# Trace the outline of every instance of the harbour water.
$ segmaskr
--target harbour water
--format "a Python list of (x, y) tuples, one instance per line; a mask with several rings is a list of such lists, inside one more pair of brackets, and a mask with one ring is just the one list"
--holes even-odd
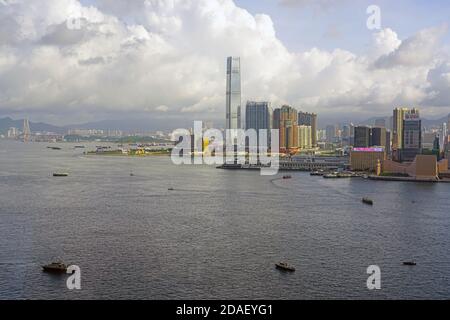
[[(326, 179), (299, 172), (290, 173), (293, 179), (282, 180), (282, 172), (276, 177), (262, 177), (258, 171), (220, 170), (207, 166), (174, 166), (168, 157), (85, 156), (71, 144), (58, 144), (63, 150), (46, 149), (47, 144), (0, 141), (0, 299), (352, 299), (450, 299), (450, 184), (371, 181), (362, 179)], [(66, 287), (66, 276), (42, 273), (41, 265), (59, 260), (81, 267), (82, 289), (70, 291)], [(367, 290), (368, 265), (378, 265), (381, 269), (381, 290)], [(296, 273), (284, 273), (275, 269), (275, 263), (284, 260), (296, 267)], [(361, 200), (365, 196), (374, 200), (374, 206), (364, 205)], [(418, 266), (410, 267), (401, 265), (406, 260), (415, 260)], [(52, 177), (53, 172), (68, 172), (68, 177)]]

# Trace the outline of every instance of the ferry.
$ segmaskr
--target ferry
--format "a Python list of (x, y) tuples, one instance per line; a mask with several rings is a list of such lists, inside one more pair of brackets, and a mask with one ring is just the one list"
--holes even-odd
[(70, 175), (67, 173), (53, 173), (53, 176), (56, 177), (67, 177)]
[(280, 263), (276, 263), (275, 265), (277, 269), (290, 272), (295, 272), (295, 270), (296, 270), (294, 266), (287, 264), (289, 263), (282, 262), (278, 262)]
[(44, 272), (55, 273), (66, 273), (67, 269), (67, 267), (64, 263), (58, 262), (53, 262), (53, 263), (46, 265), (42, 266)]
[(363, 198), (362, 201), (363, 203), (369, 205), (373, 205), (374, 203), (372, 202), (374, 201), (368, 198)]

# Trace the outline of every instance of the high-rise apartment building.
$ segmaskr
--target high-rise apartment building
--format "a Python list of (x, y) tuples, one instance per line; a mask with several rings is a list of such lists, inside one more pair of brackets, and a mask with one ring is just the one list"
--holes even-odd
[(313, 145), (312, 142), (312, 128), (311, 126), (303, 125), (299, 125), (298, 128), (298, 145), (300, 149), (311, 149)]
[(298, 125), (300, 126), (304, 125), (305, 126), (309, 126), (311, 127), (312, 147), (316, 147), (317, 145), (317, 114), (314, 113), (300, 112), (298, 114)]
[[(285, 105), (274, 114), (274, 119), (279, 118), (278, 129), (279, 127), (279, 134), (280, 150), (288, 151), (291, 149), (298, 148), (298, 115), (297, 110), (289, 106)], [(275, 128), (275, 122), (274, 125)]]

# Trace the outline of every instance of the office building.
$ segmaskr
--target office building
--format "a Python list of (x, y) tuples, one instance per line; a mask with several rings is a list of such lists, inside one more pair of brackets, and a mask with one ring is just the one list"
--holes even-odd
[(271, 108), (269, 102), (262, 102), (248, 101), (246, 105), (246, 113), (245, 124), (246, 122), (245, 130), (252, 129), (256, 130), (258, 137), (258, 146), (259, 144), (259, 130), (263, 130), (263, 129), (267, 130), (267, 139), (266, 141), (269, 146), (270, 144), (270, 131), (272, 127), (272, 113)]
[(354, 129), (354, 147), (359, 148), (367, 148), (370, 146), (371, 138), (371, 130), (369, 127), (365, 126), (356, 126)]
[(410, 112), (410, 108), (395, 108), (393, 112), (393, 129), (392, 136), (393, 134), (392, 141), (392, 148), (395, 150), (401, 149), (402, 145), (403, 133), (403, 122), (406, 113)]
[(422, 150), (422, 130), (420, 117), (418, 112), (413, 112), (405, 114), (405, 118), (403, 121), (403, 129), (402, 127), (403, 134), (401, 151), (400, 156), (400, 161), (414, 161), (416, 155), (421, 154)]
[(227, 62), (227, 70), (226, 93), (226, 129), (241, 129), (241, 78), (240, 57), (228, 57)]
[(391, 131), (387, 130), (386, 130), (386, 134), (385, 151), (387, 156), (391, 157), (391, 152), (392, 148), (391, 143), (392, 143), (391, 136)]
[(371, 128), (371, 132), (370, 137), (371, 141), (370, 142), (370, 146), (381, 146), (386, 147), (386, 128), (382, 127), (374, 127), (376, 128)]

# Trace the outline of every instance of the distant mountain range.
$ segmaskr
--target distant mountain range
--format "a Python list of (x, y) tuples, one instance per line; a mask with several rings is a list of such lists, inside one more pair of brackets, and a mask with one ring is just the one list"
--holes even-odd
[[(88, 129), (111, 130), (120, 130), (128, 132), (166, 130), (168, 129), (167, 121), (162, 121), (159, 119), (123, 119), (119, 120), (106, 120), (82, 124), (63, 126), (57, 126), (40, 122), (30, 122), (30, 128), (32, 132), (40, 131), (43, 132), (54, 132), (60, 134), (65, 134), (70, 129)], [(23, 125), (23, 119), (15, 120), (9, 117), (0, 118), (0, 133), (5, 135), (10, 127), (14, 127), (22, 129)], [(193, 126), (193, 122), (186, 120), (170, 119), (169, 121), (171, 129), (182, 128), (189, 128)], [(448, 117), (441, 117), (443, 118), (432, 120), (422, 119), (422, 123), (424, 127), (440, 126), (443, 123), (448, 121)], [(355, 124), (373, 126), (377, 119), (385, 119), (387, 127), (388, 126), (390, 117), (373, 117), (361, 122), (354, 122)]]
[[(38, 123), (30, 122), (30, 130), (33, 132), (39, 131), (46, 132), (53, 132), (62, 134), (66, 132), (66, 130), (62, 127), (60, 127), (44, 123)], [(14, 120), (9, 117), (5, 117), (7, 118), (0, 118), (0, 133), (5, 134), (6, 134), (9, 128), (14, 127), (18, 128), (22, 130), (24, 121), (23, 119), (19, 120)]]
[[(60, 134), (66, 134), (69, 129), (88, 129), (111, 130), (121, 130), (127, 132), (145, 132), (161, 130), (167, 130), (169, 124), (171, 129), (182, 128), (189, 128), (193, 126), (192, 121), (185, 120), (171, 119), (167, 121), (161, 121), (161, 119), (122, 119), (120, 120), (106, 120), (81, 124), (62, 126), (57, 126), (44, 123), (29, 122), (31, 131), (34, 132), (38, 131), (43, 132), (52, 132)], [(0, 118), (0, 134), (6, 134), (9, 128), (14, 127), (18, 128), (22, 131), (24, 119), (14, 120), (8, 116), (4, 118)]]

